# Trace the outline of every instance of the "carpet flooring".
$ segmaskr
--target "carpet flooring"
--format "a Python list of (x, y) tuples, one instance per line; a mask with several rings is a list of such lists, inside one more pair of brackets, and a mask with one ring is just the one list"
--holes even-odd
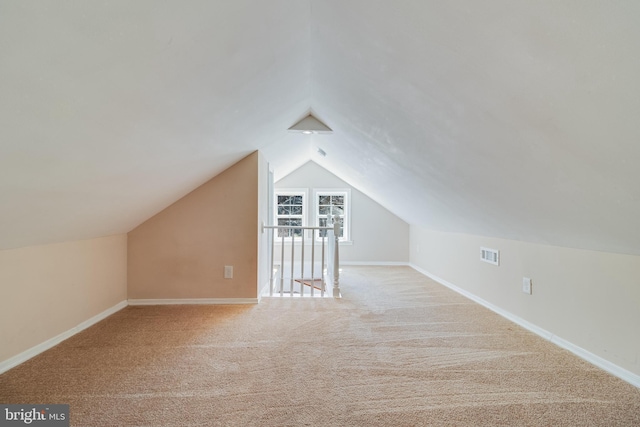
[(341, 283), (343, 299), (269, 298), (254, 306), (157, 306), (129, 307), (0, 376), (0, 403), (70, 403), (72, 426), (520, 426), (640, 426), (640, 390), (616, 378), (406, 267), (348, 267), (344, 268)]

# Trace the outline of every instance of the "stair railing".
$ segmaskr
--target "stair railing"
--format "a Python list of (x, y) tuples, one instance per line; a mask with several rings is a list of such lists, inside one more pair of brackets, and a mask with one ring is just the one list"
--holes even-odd
[[(270, 229), (271, 235), (269, 253), (270, 263), (269, 286), (269, 296), (283, 296), (287, 294), (292, 297), (296, 292), (301, 296), (316, 296), (314, 291), (318, 288), (321, 298), (327, 294), (327, 282), (332, 285), (331, 295), (335, 298), (340, 298), (339, 271), (339, 235), (340, 225), (336, 216), (331, 227), (288, 226), (262, 225), (262, 233)], [(285, 248), (288, 244), (292, 248), (287, 256), (290, 260), (288, 271), (289, 277), (285, 277)], [(305, 239), (307, 233), (311, 233), (310, 258), (305, 255)], [(275, 246), (276, 239), (280, 240), (280, 253), (278, 264), (276, 264), (276, 250)], [(305, 276), (305, 266), (308, 259), (310, 260), (310, 276)], [(300, 241), (300, 256), (297, 261), (295, 246)], [(295, 292), (296, 283), (299, 283), (299, 291)], [(320, 281), (320, 287), (316, 288), (316, 281)], [(316, 249), (318, 239), (320, 246), (317, 252)], [(309, 288), (308, 295), (305, 291), (305, 285)], [(319, 274), (315, 266), (319, 265)], [(289, 284), (287, 291), (285, 284)], [(298, 241), (296, 234), (300, 235)]]

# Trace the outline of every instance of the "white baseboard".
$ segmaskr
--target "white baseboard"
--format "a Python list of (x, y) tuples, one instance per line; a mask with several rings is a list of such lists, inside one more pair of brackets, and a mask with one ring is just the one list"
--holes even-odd
[(412, 268), (439, 283), (483, 306), (511, 321), (536, 334), (562, 348), (567, 350), (586, 361), (639, 388), (640, 388), (640, 376), (616, 365), (615, 364), (580, 347), (507, 311), (500, 308), (453, 284), (413, 264), (409, 264)]
[(93, 325), (124, 308), (127, 306), (127, 301), (123, 301), (96, 315), (74, 327), (23, 352), (11, 358), (0, 363), (0, 374), (22, 363), (47, 350), (87, 328)]
[(195, 298), (193, 299), (129, 299), (128, 304), (132, 306), (153, 305), (212, 305), (235, 304), (258, 304), (258, 298)]
[(340, 264), (342, 266), (410, 266), (410, 262), (404, 262), (382, 261), (341, 261)]

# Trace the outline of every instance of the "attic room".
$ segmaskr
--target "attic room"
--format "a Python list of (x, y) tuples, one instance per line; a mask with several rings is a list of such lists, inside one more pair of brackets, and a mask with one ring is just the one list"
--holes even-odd
[[(0, 416), (41, 411), (43, 405), (66, 404), (66, 420), (75, 425), (634, 425), (640, 424), (640, 162), (640, 85), (640, 3), (626, 1), (601, 3), (484, 1), (296, 0), (48, 2), (0, 2), (0, 407)], [(274, 193), (291, 191), (306, 195), (309, 225), (320, 193), (340, 190), (350, 198), (349, 238), (340, 243), (340, 298), (265, 298), (272, 268), (265, 224), (273, 224)], [(310, 113), (332, 132), (291, 132), (290, 128)], [(495, 252), (495, 262), (483, 262), (483, 251)]]

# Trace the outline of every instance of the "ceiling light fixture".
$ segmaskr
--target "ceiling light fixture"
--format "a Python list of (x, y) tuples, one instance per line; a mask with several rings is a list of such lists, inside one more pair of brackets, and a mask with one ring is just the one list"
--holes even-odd
[(310, 113), (308, 115), (296, 123), (288, 129), (291, 132), (297, 132), (302, 133), (307, 135), (314, 134), (330, 134), (334, 131)]

